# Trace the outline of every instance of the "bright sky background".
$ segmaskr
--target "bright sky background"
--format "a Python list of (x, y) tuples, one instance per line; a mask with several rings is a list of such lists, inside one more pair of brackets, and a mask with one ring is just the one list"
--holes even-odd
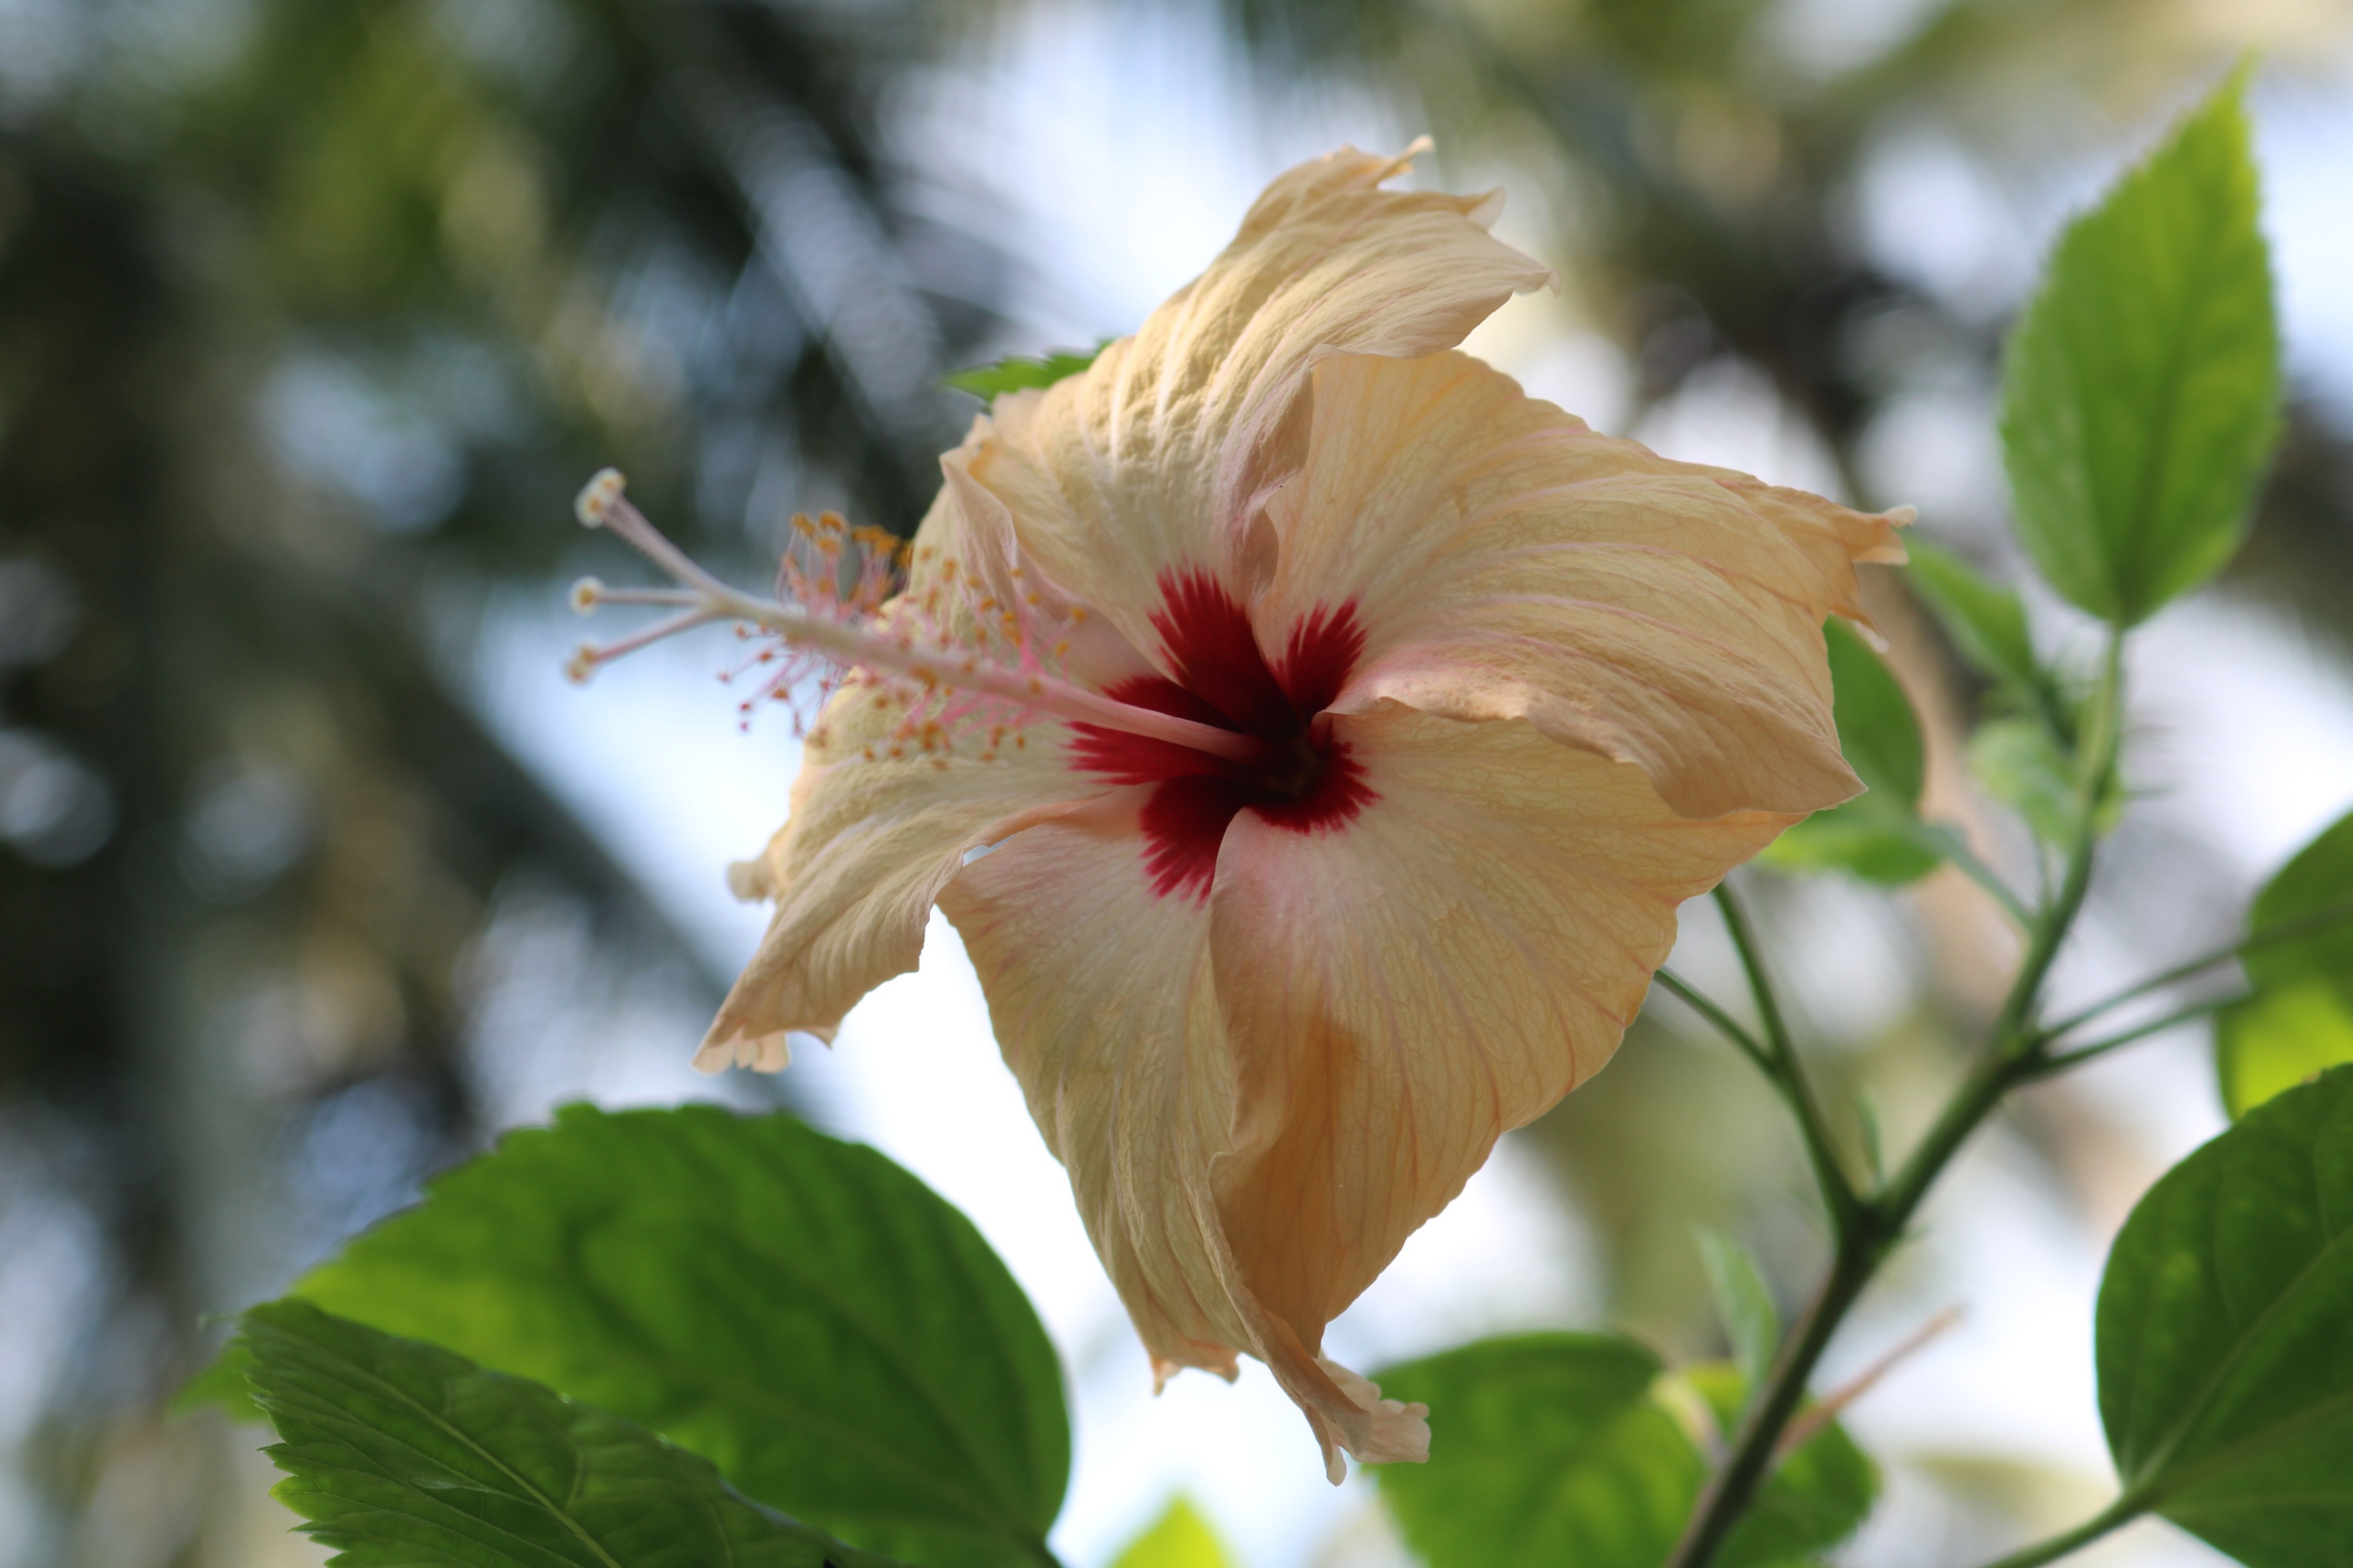
[[(1077, 1403), (1078, 1466), (1056, 1544), (1074, 1568), (1097, 1568), (1180, 1487), (1192, 1493), (1253, 1568), (1395, 1562), (1362, 1479), (1328, 1489), (1303, 1423), (1251, 1362), (1236, 1389), (1188, 1373), (1154, 1401), (1145, 1360), (992, 1043), (976, 983), (952, 931), (935, 918), (921, 972), (886, 986), (853, 1013), (832, 1053), (809, 1044), (792, 1070), (794, 1089), (829, 1127), (875, 1142), (971, 1214), (1032, 1295), (1064, 1355)], [(1268, 176), (1341, 142), (1398, 146), (1421, 129), (1382, 104), (1306, 82), (1272, 107), (1253, 99), (1206, 26), (1076, 4), (1052, 6), (983, 60), (927, 82), (903, 104), (906, 138), (1009, 248), (1039, 265), (1024, 352), (1125, 331), (1209, 258)], [(781, 820), (797, 751), (780, 722), (739, 735), (728, 693), (708, 679), (728, 653), (718, 640), (643, 655), (575, 691), (558, 675), (578, 626), (550, 605), (520, 607), (496, 623), (479, 657), (480, 699), (500, 732), (574, 805), (715, 963), (731, 969), (750, 953), (765, 917), (727, 899), (723, 866), (758, 848)], [(2105, 1242), (2044, 1196), (2024, 1152), (1993, 1136), (1965, 1161), (1929, 1219), (1945, 1236), (1933, 1258), (1856, 1321), (1825, 1373), (1852, 1372), (1943, 1305), (1962, 1302), (1968, 1321), (1853, 1413), (1859, 1436), (1884, 1458), (1926, 1448), (2027, 1453), (2082, 1474), (2086, 1512), (2109, 1481), (2089, 1377), (2090, 1302)], [(2353, 678), (2281, 626), (2209, 595), (2169, 612), (2139, 642), (2135, 665), (2143, 773), (2165, 791), (2145, 809), (2211, 837), (2250, 882), (2353, 801)], [(1598, 1326), (1588, 1245), (1530, 1156), (1510, 1145), (1332, 1331), (1332, 1353), (1360, 1368), (1512, 1326)], [(2353, 410), (2352, 96), (2338, 89), (2260, 89), (2256, 100), (2292, 364)], [(1940, 287), (2022, 286), (2059, 209), (2031, 218), (1949, 147), (1910, 144), (1861, 190), (1865, 232), (1887, 263)], [(1639, 431), (1661, 451), (1820, 487), (1824, 468), (1758, 383), (1733, 374), (1706, 379)], [(2086, 1074), (2086, 1093), (2158, 1169), (2221, 1126), (2200, 1040), (2156, 1043)], [(1472, 346), (1607, 429), (1625, 412), (1623, 363), (1551, 300), (1515, 301)], [(682, 1068), (700, 1021), (681, 1019), (678, 1068), (554, 1062), (507, 1102), (518, 1117), (575, 1093), (650, 1101), (724, 1090)], [(1967, 490), (1990, 460), (1982, 403), (1964, 397), (1888, 435), (1898, 472)], [(1887, 1510), (1853, 1560), (1904, 1568), (1903, 1537), (1936, 1506), (1899, 1467)], [(2153, 1568), (2222, 1561), (2161, 1526), (2143, 1526), (2083, 1562)], [(1499, 232), (1540, 252), (1543, 225), (1508, 172), (1454, 169), (1438, 162), (1451, 186), (1505, 183), (1517, 203)], [(2063, 980), (2077, 990), (2103, 983), (2109, 961), (2094, 940)]]

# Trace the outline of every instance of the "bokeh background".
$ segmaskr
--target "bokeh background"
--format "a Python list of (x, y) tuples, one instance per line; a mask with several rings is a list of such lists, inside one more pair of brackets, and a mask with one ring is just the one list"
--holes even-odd
[[(781, 1104), (885, 1149), (968, 1209), (1031, 1291), (1067, 1359), (1080, 1453), (1059, 1549), (1091, 1568), (1183, 1490), (1253, 1568), (1407, 1562), (1366, 1480), (1325, 1488), (1304, 1429), (1260, 1371), (1150, 1394), (1145, 1363), (1001, 1066), (953, 932), (779, 1080), (696, 1079), (683, 1062), (762, 919), (727, 900), (721, 869), (774, 829), (797, 759), (783, 720), (737, 728), (724, 638), (658, 649), (572, 689), (564, 583), (637, 569), (568, 521), (574, 489), (613, 460), (651, 513), (728, 574), (761, 582), (795, 508), (910, 530), (975, 403), (937, 382), (959, 365), (1122, 333), (1214, 253), (1267, 176), (1332, 146), (1440, 138), (1421, 180), (1510, 193), (1501, 234), (1562, 269), (1562, 291), (1512, 303), (1470, 345), (1602, 428), (1874, 506), (1915, 502), (1926, 532), (2014, 574), (1990, 415), (2000, 338), (2058, 223), (2245, 51), (2261, 60), (2252, 94), (2294, 384), (2288, 438), (2238, 566), (2143, 635), (2135, 661), (2134, 802), (2058, 987), (2080, 997), (2228, 935), (2252, 885), (2353, 799), (2353, 17), (2333, 0), (0, 0), (0, 1565), (315, 1563), (272, 1501), (256, 1431), (163, 1407), (220, 1333), (204, 1317), (262, 1298), (447, 1166), (566, 1099)], [(1888, 1467), (1888, 1500), (1840, 1561), (1862, 1568), (1955, 1568), (2095, 1508), (2109, 1482), (2089, 1382), (2090, 1302), (2107, 1237), (2154, 1175), (2221, 1124), (2202, 1033), (2185, 1028), (2029, 1096), (1976, 1146), (1826, 1368), (1835, 1384), (1948, 1306), (1962, 1321), (1855, 1406), (1852, 1426)], [(1507, 1327), (1621, 1325), (1681, 1358), (1719, 1354), (1691, 1227), (1717, 1225), (1751, 1246), (1792, 1308), (1823, 1251), (1796, 1144), (1742, 1063), (1662, 1001), (1603, 1078), (1519, 1136), (1334, 1331), (1335, 1353), (1361, 1367)], [(2010, 952), (2002, 921), (1957, 879), (1905, 892), (1748, 878), (1824, 1075), (1906, 1138), (1947, 1084)], [(1936, 805), (2015, 868), (2022, 843), (1968, 785), (1961, 742), (1976, 694), (1892, 582), (1881, 615), (1931, 731)], [(2086, 1555), (2112, 1568), (2221, 1561), (2155, 1523)], [(1737, 974), (1703, 904), (1674, 962), (1726, 997)], [(2047, 595), (2033, 605), (2053, 648), (2089, 639)]]

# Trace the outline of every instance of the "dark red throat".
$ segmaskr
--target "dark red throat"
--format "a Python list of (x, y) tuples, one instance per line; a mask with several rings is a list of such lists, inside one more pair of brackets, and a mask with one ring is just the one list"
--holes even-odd
[(1162, 607), (1152, 617), (1175, 679), (1139, 676), (1106, 689), (1116, 700), (1264, 740), (1265, 757), (1247, 765), (1167, 742), (1082, 723), (1071, 752), (1078, 765), (1114, 784), (1155, 785), (1143, 812), (1146, 871), (1156, 894), (1207, 898), (1224, 835), (1235, 816), (1247, 808), (1272, 826), (1304, 834), (1341, 828), (1377, 798), (1348, 746), (1314, 721), (1341, 689), (1364, 647), (1353, 602), (1314, 611), (1295, 623), (1278, 658), (1270, 664), (1239, 601), (1205, 572), (1171, 570), (1161, 574)]

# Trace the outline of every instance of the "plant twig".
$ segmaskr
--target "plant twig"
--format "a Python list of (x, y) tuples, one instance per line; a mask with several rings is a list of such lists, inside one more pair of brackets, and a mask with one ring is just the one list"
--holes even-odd
[(1743, 908), (1727, 883), (1719, 882), (1713, 893), (1751, 986), (1764, 1029), (1770, 1064), (1767, 1071), (1796, 1118), (1816, 1177), (1831, 1214), (1835, 1232), (1842, 1236), (1857, 1228), (1862, 1202), (1840, 1158), (1782, 1015), (1767, 969)]
[[(2113, 630), (2077, 763), (2074, 830), (2060, 886), (2034, 917), (2026, 954), (1974, 1068), (1894, 1179), (1843, 1219), (1833, 1210), (1835, 1246), (1831, 1268), (1807, 1312), (1780, 1352), (1759, 1395), (1753, 1399), (1729, 1456), (1701, 1494), (1668, 1568), (1707, 1568), (1771, 1470), (1784, 1433), (1802, 1405), (1806, 1383), (1840, 1323), (1901, 1238), (1923, 1199), (1970, 1135), (2017, 1085), (2036, 1075), (2048, 1033), (2031, 1026), (2046, 979), (2087, 895), (2097, 837), (2098, 807), (2113, 779), (2121, 731), (2122, 632)], [(1719, 898), (1754, 983), (1763, 972), (1736, 904), (1719, 888)], [(1789, 1061), (1788, 1038), (1760, 984), (1760, 1005), (1778, 1065)], [(2049, 1557), (2024, 1557), (1996, 1568), (2026, 1568)], [(2078, 1539), (2085, 1542), (2129, 1515), (2121, 1515)]]
[(2127, 1496), (2120, 1498), (2097, 1515), (2071, 1529), (2020, 1549), (1988, 1564), (1984, 1568), (2038, 1568), (2065, 1556), (2103, 1537), (2138, 1516), (2145, 1510)]
[(1754, 1063), (1769, 1079), (1775, 1078), (1775, 1067), (1770, 1056), (1754, 1036), (1718, 1004), (1663, 966), (1653, 973), (1653, 981), (1695, 1011)]
[(1725, 1463), (1711, 1478), (1669, 1563), (1669, 1568), (1704, 1568), (1746, 1510), (1775, 1460), (1780, 1436), (1799, 1408), (1810, 1372), (1852, 1304), (1876, 1270), (1881, 1250), (1858, 1231), (1838, 1241), (1829, 1273), (1774, 1361), (1761, 1389), (1753, 1394)]
[(2055, 1038), (2118, 1006), (2230, 961), (2250, 952), (2284, 943), (2353, 921), (2353, 900), (2348, 900), (2277, 924), (2147, 978), (2043, 1030), (2044, 1038)]
[(1845, 1384), (1807, 1407), (1791, 1422), (1777, 1445), (1777, 1460), (1800, 1447), (1839, 1415), (1873, 1388), (1893, 1370), (1961, 1321), (1964, 1313), (1957, 1304), (1943, 1309)]
[(2031, 927), (2034, 920), (2033, 909), (1987, 863), (1969, 848), (1957, 827), (1937, 823), (1931, 827), (1940, 836), (1936, 847), (1957, 868), (1993, 898), (2002, 910), (2022, 927)]
[(2102, 1039), (2053, 1054), (2045, 1052), (2038, 1057), (2033, 1076), (2038, 1079), (2056, 1075), (2122, 1047), (2137, 1042), (2178, 1026), (2219, 1012), (2253, 994), (2241, 991), (2195, 1003)]

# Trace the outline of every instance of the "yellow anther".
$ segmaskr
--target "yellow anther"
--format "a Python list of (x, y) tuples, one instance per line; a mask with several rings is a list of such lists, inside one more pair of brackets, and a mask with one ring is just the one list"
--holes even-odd
[(840, 514), (828, 510), (819, 516), (818, 526), (827, 532), (837, 533), (840, 532), (846, 528), (846, 521)]
[(575, 515), (583, 526), (592, 528), (602, 527), (624, 493), (626, 482), (618, 469), (608, 468), (599, 470), (582, 489), (575, 500)]
[(811, 520), (807, 514), (796, 512), (792, 517), (791, 525), (796, 531), (808, 537), (815, 537), (815, 529)]

